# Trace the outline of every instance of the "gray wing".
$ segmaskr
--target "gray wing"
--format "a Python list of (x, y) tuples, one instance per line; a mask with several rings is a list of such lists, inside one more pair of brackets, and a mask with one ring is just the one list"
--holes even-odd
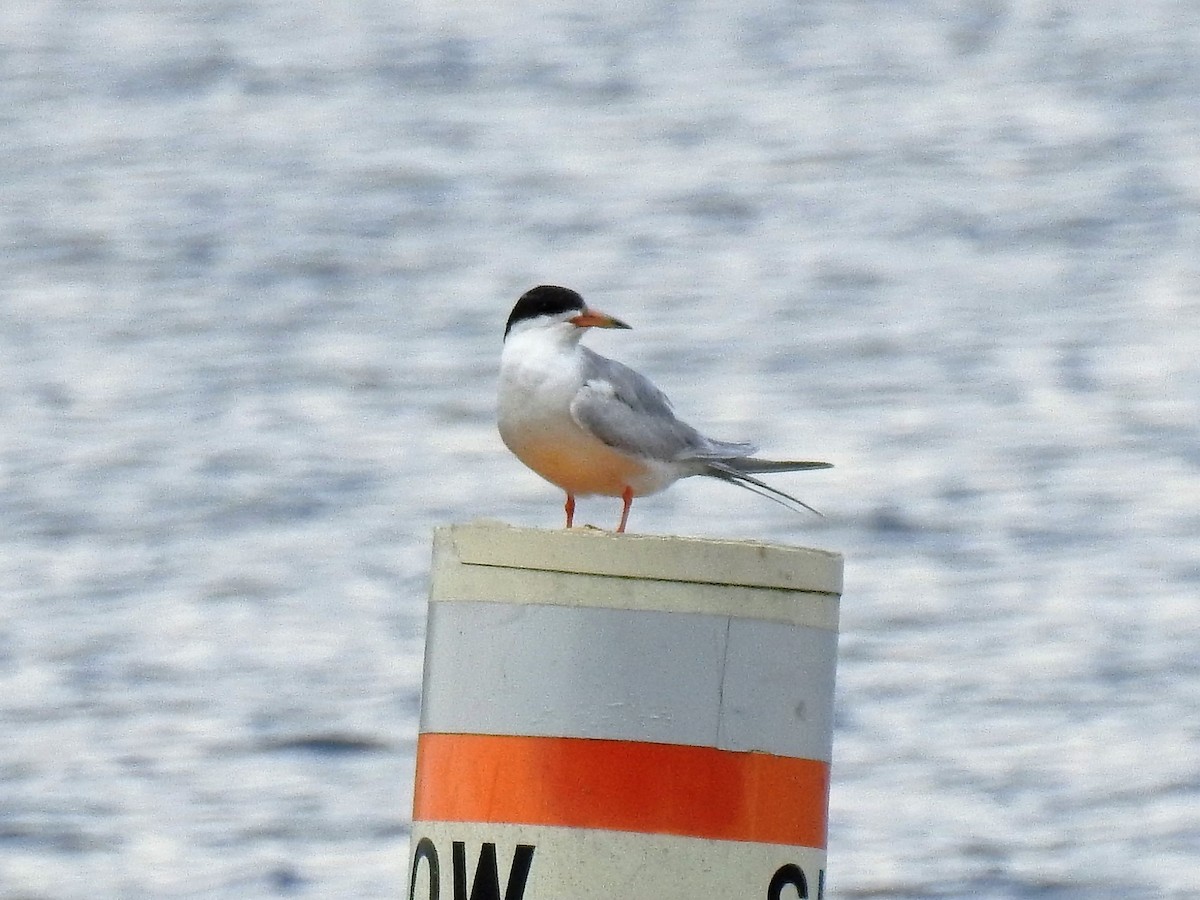
[(747, 456), (754, 451), (753, 445), (718, 441), (706, 437), (676, 417), (668, 398), (646, 378), (622, 364), (581, 347), (585, 363), (585, 381), (571, 405), (570, 411), (576, 422), (602, 442), (626, 454), (667, 461), (725, 459)]

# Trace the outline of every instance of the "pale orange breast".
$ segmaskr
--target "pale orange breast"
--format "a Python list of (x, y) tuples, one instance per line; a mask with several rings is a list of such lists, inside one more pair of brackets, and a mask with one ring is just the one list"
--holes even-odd
[(588, 437), (582, 436), (583, 440), (545, 440), (512, 449), (519, 459), (545, 479), (571, 493), (583, 495), (592, 494), (620, 496), (628, 484), (636, 488), (645, 475), (644, 467), (636, 460), (619, 453)]

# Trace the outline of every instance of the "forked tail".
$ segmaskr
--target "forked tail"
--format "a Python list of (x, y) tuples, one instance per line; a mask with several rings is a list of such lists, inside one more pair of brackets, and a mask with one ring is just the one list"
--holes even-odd
[(833, 468), (831, 463), (816, 461), (800, 461), (772, 460), (749, 457), (740, 457), (720, 461), (725, 465), (737, 472), (744, 474), (749, 473), (765, 473), (810, 470)]
[(705, 474), (744, 488), (789, 508), (801, 508), (819, 516), (824, 516), (818, 510), (789, 494), (753, 477), (750, 473), (783, 472), (831, 468), (832, 464), (814, 461), (777, 461), (745, 457), (736, 459), (708, 461)]

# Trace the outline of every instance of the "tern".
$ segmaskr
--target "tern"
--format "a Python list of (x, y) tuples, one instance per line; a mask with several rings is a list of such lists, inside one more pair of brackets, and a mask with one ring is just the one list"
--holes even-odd
[(576, 496), (602, 495), (622, 498), (623, 506), (617, 532), (625, 532), (633, 498), (657, 493), (684, 477), (704, 475), (737, 485), (781, 503), (819, 513), (803, 502), (755, 478), (753, 474), (830, 468), (827, 462), (756, 459), (754, 444), (711, 439), (676, 417), (667, 396), (637, 371), (580, 345), (588, 328), (629, 329), (624, 322), (585, 304), (580, 294), (562, 286), (540, 285), (520, 296), (507, 321), (499, 373), (498, 428), (504, 444), (527, 467), (565, 492), (566, 528), (572, 528)]

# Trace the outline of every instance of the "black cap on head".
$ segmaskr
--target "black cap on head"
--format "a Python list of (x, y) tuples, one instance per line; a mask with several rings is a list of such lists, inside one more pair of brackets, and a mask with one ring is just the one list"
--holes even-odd
[(567, 288), (551, 285), (541, 285), (531, 289), (520, 297), (509, 316), (504, 333), (505, 338), (515, 323), (543, 315), (556, 315), (570, 311), (584, 311), (585, 304), (580, 294)]

